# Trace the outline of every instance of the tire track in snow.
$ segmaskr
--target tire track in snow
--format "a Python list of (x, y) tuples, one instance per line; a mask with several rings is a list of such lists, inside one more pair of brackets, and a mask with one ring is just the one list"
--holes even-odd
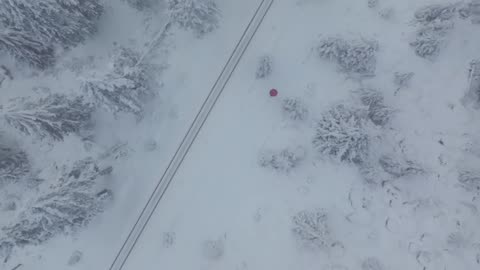
[(164, 173), (159, 181), (124, 243), (115, 258), (109, 269), (112, 270), (121, 270), (124, 266), (161, 200), (194, 142), (201, 129), (206, 121), (214, 106), (239, 63), (247, 48), (251, 42), (258, 29), (272, 5), (274, 0), (263, 0), (260, 4), (227, 62), (212, 88), (178, 148)]

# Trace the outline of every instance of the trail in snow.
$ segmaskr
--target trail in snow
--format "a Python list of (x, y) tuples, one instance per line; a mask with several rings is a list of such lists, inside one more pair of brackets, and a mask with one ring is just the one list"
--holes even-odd
[(143, 232), (151, 217), (171, 182), (197, 136), (225, 87), (255, 34), (271, 6), (274, 0), (263, 0), (256, 11), (229, 59), (202, 106), (172, 159), (142, 211), (138, 219), (121, 248), (110, 268), (112, 270), (121, 270)]

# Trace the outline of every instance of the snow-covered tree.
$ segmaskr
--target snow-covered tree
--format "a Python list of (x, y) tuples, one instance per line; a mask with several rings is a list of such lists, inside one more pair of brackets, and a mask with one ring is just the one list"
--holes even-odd
[(376, 52), (378, 51), (379, 47), (378, 43), (374, 40), (368, 39), (346, 39), (338, 37), (328, 37), (320, 40), (315, 49), (320, 58), (332, 61), (336, 63), (341, 71), (351, 75), (371, 76), (375, 74), (376, 66)]
[(168, 7), (172, 21), (179, 25), (182, 28), (194, 31), (195, 34), (200, 37), (214, 30), (219, 26), (220, 12), (215, 1), (213, 0), (168, 0)]
[(260, 166), (273, 169), (282, 172), (288, 172), (293, 169), (297, 167), (305, 160), (306, 156), (306, 151), (303, 147), (299, 147), (291, 148), (284, 149), (280, 151), (269, 150), (261, 153), (259, 162)]
[(81, 228), (87, 225), (95, 216), (103, 211), (107, 200), (111, 198), (111, 191), (102, 188), (100, 182), (104, 176), (112, 172), (111, 167), (101, 169), (93, 159), (89, 158), (77, 162), (70, 168), (61, 168), (60, 176), (55, 183), (50, 186), (48, 191), (40, 195), (32, 204), (27, 206), (20, 214), (17, 219), (8, 226), (1, 229), (5, 237), (0, 245), (22, 247), (28, 245), (37, 245), (45, 242), (58, 235), (75, 233)]
[(52, 94), (34, 101), (32, 98), (17, 98), (10, 101), (4, 109), (0, 110), (0, 114), (5, 120), (7, 124), (27, 135), (36, 135), (42, 138), (50, 138), (54, 140), (63, 140), (64, 136), (78, 131), (90, 123), (93, 110), (92, 106), (85, 102), (83, 98), (79, 97), (71, 99), (64, 95), (58, 94)]
[(27, 154), (17, 146), (12, 143), (5, 140), (0, 136), (0, 188), (4, 185), (15, 181), (20, 179), (29, 173), (31, 169), (30, 163)]
[(263, 79), (269, 76), (272, 72), (272, 57), (268, 55), (263, 55), (265, 56), (260, 57), (258, 65), (256, 72), (256, 78), (259, 79)]
[(68, 48), (72, 47), (82, 42), (97, 31), (97, 26), (98, 20), (103, 12), (103, 7), (100, 1), (94, 0), (39, 0), (35, 1), (13, 0), (1, 0), (0, 5), (0, 44), (0, 49), (8, 51), (15, 57), (35, 66), (41, 68), (46, 68), (52, 63), (53, 55), (53, 49), (57, 46)]
[(151, 77), (152, 67), (142, 61), (139, 53), (127, 48), (118, 48), (113, 56), (113, 70), (106, 74), (99, 76), (93, 76), (83, 82), (82, 89), (97, 106), (113, 113), (125, 112), (132, 113), (141, 119), (144, 109), (145, 103), (155, 96), (154, 88), (155, 80)]
[(308, 248), (312, 248), (314, 249), (319, 248), (321, 249), (328, 248), (333, 242), (331, 231), (328, 225), (328, 215), (324, 209), (316, 209), (312, 210), (304, 210), (297, 213), (292, 219), (292, 232), (296, 240), (302, 245)]
[(366, 112), (356, 108), (348, 107), (342, 104), (338, 104), (326, 112), (322, 115), (316, 126), (316, 133), (313, 140), (313, 144), (320, 153), (331, 157), (340, 161), (349, 162), (360, 164), (366, 160), (369, 154), (369, 149), (370, 139), (366, 129), (368, 128)]

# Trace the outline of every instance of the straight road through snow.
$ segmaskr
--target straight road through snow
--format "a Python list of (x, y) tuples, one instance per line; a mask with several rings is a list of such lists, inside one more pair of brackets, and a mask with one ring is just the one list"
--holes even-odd
[(273, 0), (262, 0), (259, 6), (240, 39), (218, 78), (195, 118), (177, 150), (146, 204), (124, 243), (118, 253), (109, 269), (112, 270), (120, 270), (122, 269), (153, 214), (192, 145), (229, 80), (254, 36), (273, 3)]

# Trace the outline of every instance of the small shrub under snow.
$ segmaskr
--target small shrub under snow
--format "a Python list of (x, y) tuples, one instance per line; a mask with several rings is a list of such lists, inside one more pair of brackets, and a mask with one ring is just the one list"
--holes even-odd
[(361, 265), (361, 270), (383, 270), (385, 269), (381, 262), (377, 258), (373, 257), (369, 257), (364, 260), (363, 261)]
[(419, 26), (418, 31), (417, 29), (415, 40), (410, 43), (410, 44), (414, 49), (417, 55), (423, 58), (432, 59), (437, 56), (443, 45), (447, 36), (450, 32), (454, 25), (453, 20), (455, 17), (457, 9), (456, 5), (447, 4), (447, 5), (434, 4), (423, 7), (415, 12), (415, 21)]
[(333, 243), (330, 229), (328, 225), (328, 216), (324, 209), (316, 209), (314, 210), (306, 210), (298, 212), (292, 219), (292, 232), (296, 240), (302, 245), (309, 248), (321, 248), (319, 249), (327, 248)]
[(263, 55), (265, 56), (260, 57), (258, 65), (256, 72), (256, 78), (259, 79), (263, 79), (269, 76), (272, 72), (272, 57), (268, 55)]
[(301, 100), (297, 98), (287, 98), (283, 99), (282, 104), (283, 113), (288, 119), (295, 120), (305, 120), (308, 116), (308, 110), (305, 103)]
[(368, 113), (368, 117), (375, 125), (380, 126), (384, 126), (388, 123), (390, 119), (392, 114), (392, 110), (384, 104), (384, 98), (382, 93), (377, 90), (369, 88), (361, 88), (355, 91), (354, 91), (358, 96), (362, 104), (367, 107)]
[(259, 162), (260, 166), (273, 169), (282, 172), (288, 172), (297, 167), (305, 160), (306, 156), (306, 150), (302, 147), (298, 147), (294, 148), (290, 148), (284, 149), (280, 151), (265, 151), (261, 153)]
[(209, 240), (204, 242), (203, 245), (203, 254), (206, 259), (211, 260), (218, 260), (222, 258), (224, 254), (225, 250), (225, 242), (224, 244), (225, 239), (224, 238), (220, 238), (216, 240)]

